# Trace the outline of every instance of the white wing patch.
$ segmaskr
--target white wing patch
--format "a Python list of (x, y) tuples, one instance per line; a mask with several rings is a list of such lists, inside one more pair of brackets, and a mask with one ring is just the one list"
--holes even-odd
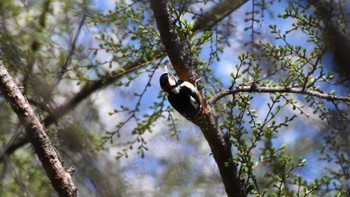
[(180, 86), (176, 86), (170, 89), (170, 92), (171, 90), (174, 94), (178, 94), (180, 91), (181, 86), (180, 88)]
[(190, 89), (191, 89), (192, 92), (195, 93), (199, 91), (194, 87), (194, 85), (186, 81), (184, 81), (181, 85), (181, 86), (185, 86)]
[(190, 95), (190, 102), (193, 107), (197, 110), (198, 110), (201, 104), (200, 105), (199, 101), (194, 98), (194, 95), (199, 95), (199, 93), (195, 86), (193, 84), (186, 81), (185, 81), (180, 85), (183, 86), (184, 86), (188, 88), (192, 92), (191, 94), (193, 95)]
[(195, 109), (198, 110), (199, 105), (198, 102), (194, 99), (196, 98), (194, 98), (191, 96), (190, 95), (190, 100), (192, 107), (193, 105)]

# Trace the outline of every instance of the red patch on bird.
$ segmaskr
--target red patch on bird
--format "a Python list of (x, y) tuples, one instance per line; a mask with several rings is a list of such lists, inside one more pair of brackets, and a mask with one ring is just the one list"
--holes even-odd
[(203, 113), (207, 115), (209, 112), (209, 111), (206, 105), (205, 101), (202, 101), (202, 107), (201, 105), (202, 111), (205, 112)]
[(170, 83), (168, 83), (161, 87), (163, 89), (163, 91), (168, 92), (170, 87), (171, 87)]

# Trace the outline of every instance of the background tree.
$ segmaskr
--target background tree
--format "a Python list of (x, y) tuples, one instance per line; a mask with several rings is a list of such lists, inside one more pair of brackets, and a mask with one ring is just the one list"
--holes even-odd
[[(349, 195), (348, 115), (349, 95), (349, 85), (346, 56), (349, 40), (349, 6), (347, 1), (267, 1), (263, 0), (241, 1), (228, 0), (218, 1), (119, 1), (115, 3), (94, 1), (13, 1), (1, 0), (1, 15), (0, 54), (6, 67), (22, 89), (23, 93), (38, 112), (66, 166), (72, 166), (77, 169), (73, 177), (81, 196), (142, 196), (146, 194), (171, 195), (243, 196), (248, 195), (304, 196), (309, 195)], [(0, 139), (4, 143), (1, 153), (1, 193), (5, 196), (21, 195), (48, 196), (52, 191), (47, 178), (28, 145), (29, 139), (5, 100), (1, 99)], [(169, 106), (164, 93), (160, 91), (158, 79), (166, 63), (179, 78), (193, 82), (200, 77), (200, 88), (211, 110), (207, 116), (189, 122), (179, 115)]]

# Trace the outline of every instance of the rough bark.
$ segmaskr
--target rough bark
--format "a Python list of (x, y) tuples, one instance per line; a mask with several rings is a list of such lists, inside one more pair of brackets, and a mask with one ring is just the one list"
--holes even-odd
[(14, 82), (4, 66), (1, 59), (0, 62), (0, 89), (3, 95), (9, 103), (14, 111), (17, 115), (22, 125), (25, 127), (27, 135), (30, 136), (30, 141), (44, 168), (48, 177), (49, 178), (54, 189), (58, 192), (59, 196), (63, 196), (72, 197), (78, 195), (76, 186), (74, 184), (70, 172), (65, 169), (63, 165), (59, 160), (59, 156), (51, 142), (46, 132), (45, 128), (36, 115), (27, 100), (22, 94), (17, 86)]
[(174, 24), (174, 22), (167, 9), (163, 9), (166, 7), (167, 1), (151, 1), (151, 5), (155, 16), (158, 29), (161, 34), (161, 38), (167, 53), (172, 64), (174, 68), (180, 79), (194, 83), (194, 81), (198, 78), (195, 73), (191, 71), (190, 58), (184, 49), (185, 43), (180, 41), (180, 38), (177, 33)]
[[(220, 172), (225, 188), (227, 195), (231, 197), (234, 196), (246, 196), (239, 177), (237, 173), (237, 165), (232, 160), (231, 146), (229, 140), (226, 140), (224, 135), (221, 131), (213, 114), (209, 113), (210, 114), (203, 114), (203, 117), (191, 121), (199, 126), (203, 134), (209, 145)], [(173, 23), (169, 12), (167, 8), (167, 1), (161, 0), (151, 0), (151, 7), (154, 13), (157, 25), (160, 32), (161, 39), (166, 49), (166, 51), (179, 77), (184, 80), (189, 79), (193, 79), (193, 74), (189, 68), (186, 59), (190, 57), (184, 57), (186, 50), (180, 41)]]

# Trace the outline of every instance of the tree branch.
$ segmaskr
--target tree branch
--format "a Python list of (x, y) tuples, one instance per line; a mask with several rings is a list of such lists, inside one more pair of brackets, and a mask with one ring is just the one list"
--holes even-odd
[(328, 100), (350, 102), (350, 97), (334, 95), (318, 91), (312, 90), (304, 89), (301, 87), (283, 87), (279, 86), (275, 87), (257, 87), (253, 85), (249, 86), (240, 86), (230, 89), (222, 91), (216, 94), (213, 98), (209, 100), (209, 104), (213, 105), (214, 104), (219, 100), (224, 97), (233, 94), (241, 92), (249, 92), (254, 93), (252, 92), (263, 93), (294, 93), (308, 95)]
[[(152, 55), (148, 57), (142, 57), (134, 61), (127, 64), (115, 74), (112, 76), (106, 77), (96, 81), (87, 83), (80, 91), (61, 105), (51, 112), (49, 116), (46, 117), (43, 121), (44, 125), (47, 127), (54, 123), (61, 118), (70, 111), (74, 109), (79, 103), (88, 97), (95, 92), (112, 84), (127, 74), (132, 72), (138, 69), (148, 63), (164, 56), (164, 54), (160, 51), (153, 53), (158, 55)], [(0, 162), (5, 154), (9, 155), (19, 148), (23, 146), (29, 142), (29, 138), (27, 134), (22, 137), (18, 137), (16, 141), (5, 147), (7, 147), (3, 154), (0, 157)]]
[(171, 16), (167, 9), (167, 1), (162, 1), (152, 0), (151, 5), (154, 15), (156, 19), (157, 26), (160, 32), (160, 36), (170, 60), (177, 74), (180, 79), (194, 83), (197, 78), (198, 80), (197, 74), (191, 71), (190, 58), (186, 52), (185, 47), (185, 43), (181, 42), (174, 25), (174, 21), (173, 21)]
[[(193, 123), (199, 126), (203, 134), (209, 145), (220, 172), (225, 188), (226, 192), (229, 197), (234, 196), (238, 197), (242, 196), (246, 196), (246, 193), (237, 174), (237, 165), (232, 162), (232, 156), (231, 145), (218, 126), (218, 124), (213, 114), (209, 113), (195, 120), (191, 120)], [(189, 57), (185, 57), (186, 50), (180, 42), (170, 14), (167, 8), (167, 1), (161, 0), (151, 0), (151, 7), (153, 11), (163, 44), (165, 45), (166, 51), (179, 77), (184, 80), (193, 79), (193, 75), (196, 74), (191, 71), (186, 61)]]
[(43, 126), (26, 99), (22, 94), (17, 86), (14, 82), (4, 66), (1, 59), (0, 62), (0, 88), (3, 94), (17, 115), (22, 125), (26, 128), (26, 132), (29, 137), (30, 135), (30, 140), (45, 170), (47, 175), (51, 182), (54, 188), (60, 196), (71, 197), (78, 195), (76, 186), (73, 183), (71, 174), (65, 169), (59, 159), (59, 156), (52, 144), (47, 134), (44, 126)]
[(230, 14), (248, 1), (249, 0), (225, 0), (219, 3), (218, 3), (206, 12), (201, 15), (197, 20), (194, 25), (193, 30), (195, 32), (203, 30), (210, 30), (210, 29), (221, 21)]
[(127, 64), (115, 74), (111, 76), (106, 77), (99, 80), (87, 83), (81, 90), (70, 99), (60, 106), (53, 111), (50, 116), (49, 116), (43, 120), (46, 126), (50, 125), (55, 122), (63, 116), (68, 112), (74, 108), (82, 101), (87, 98), (93, 93), (112, 84), (123, 77), (132, 72), (140, 68), (146, 64), (150, 62), (160, 58), (165, 55), (160, 52), (155, 52), (156, 55), (145, 58), (144, 56), (140, 58)]

